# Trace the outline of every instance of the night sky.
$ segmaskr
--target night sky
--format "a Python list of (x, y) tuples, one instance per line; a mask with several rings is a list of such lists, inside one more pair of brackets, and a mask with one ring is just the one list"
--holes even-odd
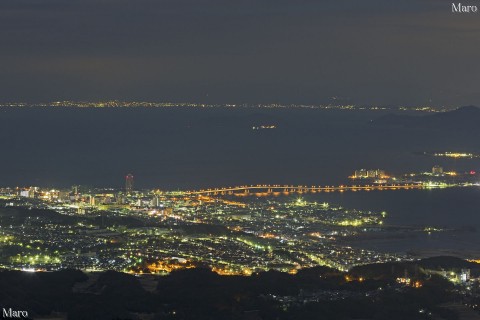
[(0, 6), (0, 102), (18, 101), (37, 102), (60, 100), (94, 100), (117, 99), (124, 100), (231, 103), (321, 103), (325, 102), (394, 105), (444, 105), (453, 106), (479, 104), (480, 57), (480, 14), (452, 14), (450, 1), (443, 0), (344, 0), (340, 1), (286, 0), (229, 1), (225, 0), (133, 0), (2, 0)]

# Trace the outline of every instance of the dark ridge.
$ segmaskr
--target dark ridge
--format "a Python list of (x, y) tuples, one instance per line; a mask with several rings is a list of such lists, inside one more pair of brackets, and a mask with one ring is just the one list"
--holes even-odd
[[(422, 271), (427, 268), (439, 270), (456, 270), (467, 267), (477, 272), (480, 265), (452, 257), (436, 257), (422, 260), (368, 265), (356, 267), (347, 273), (324, 267), (301, 270), (295, 275), (274, 271), (255, 273), (251, 277), (235, 276), (221, 276), (205, 268), (178, 270), (167, 276), (138, 277), (123, 273), (108, 271), (97, 274), (84, 274), (80, 271), (70, 270), (42, 273), (32, 273), (16, 271), (0, 271), (0, 305), (19, 310), (29, 310), (29, 317), (47, 316), (61, 313), (70, 320), (90, 319), (179, 319), (190, 320), (250, 319), (252, 314), (260, 315), (256, 319), (318, 319), (319, 315), (324, 319), (425, 319), (417, 310), (424, 308), (432, 311), (432, 317), (441, 315), (445, 319), (456, 319), (454, 313), (449, 314), (437, 308), (453, 300), (451, 283), (445, 279), (435, 275), (428, 276)], [(396, 277), (406, 274), (424, 285), (417, 290), (396, 283)], [(142, 285), (151, 280), (158, 284), (155, 291), (146, 291)], [(284, 308), (284, 301), (292, 301), (289, 308)], [(398, 300), (407, 302), (399, 306)], [(367, 297), (373, 294), (375, 298)]]
[(380, 117), (372, 121), (372, 124), (376, 126), (396, 126), (414, 128), (439, 129), (471, 130), (478, 130), (478, 124), (480, 120), (480, 108), (473, 106), (464, 106), (452, 111), (420, 116), (389, 114)]
[(440, 256), (436, 257), (427, 258), (415, 261), (397, 262), (382, 263), (363, 265), (354, 267), (348, 272), (352, 275), (378, 279), (391, 279), (403, 276), (406, 270), (411, 274), (418, 273), (419, 268), (437, 270), (439, 271), (444, 270), (454, 270), (459, 271), (462, 269), (471, 269), (472, 273), (476, 275), (480, 272), (480, 264), (468, 261), (460, 258), (449, 256)]
[(426, 268), (437, 269), (443, 268), (444, 269), (448, 268), (455, 269), (467, 268), (476, 269), (480, 268), (480, 265), (476, 263), (467, 261), (463, 259), (455, 257), (449, 256), (440, 256), (436, 257), (426, 258), (419, 261), (418, 264), (419, 265)]

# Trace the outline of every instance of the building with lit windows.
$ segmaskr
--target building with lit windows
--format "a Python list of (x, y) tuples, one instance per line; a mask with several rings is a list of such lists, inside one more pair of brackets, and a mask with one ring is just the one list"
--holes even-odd
[(125, 179), (125, 189), (127, 194), (129, 194), (133, 192), (134, 184), (134, 176), (132, 174), (128, 174)]

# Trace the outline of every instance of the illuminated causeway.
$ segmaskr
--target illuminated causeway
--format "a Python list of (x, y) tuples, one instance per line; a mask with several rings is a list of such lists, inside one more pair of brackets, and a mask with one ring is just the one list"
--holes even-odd
[(226, 194), (242, 196), (251, 194), (260, 195), (278, 194), (301, 193), (332, 192), (357, 191), (384, 190), (397, 190), (420, 189), (426, 188), (426, 186), (422, 184), (393, 184), (389, 185), (355, 185), (347, 186), (349, 185), (331, 186), (304, 186), (282, 185), (250, 185), (208, 189), (193, 191), (186, 191), (185, 194), (190, 195), (228, 195)]

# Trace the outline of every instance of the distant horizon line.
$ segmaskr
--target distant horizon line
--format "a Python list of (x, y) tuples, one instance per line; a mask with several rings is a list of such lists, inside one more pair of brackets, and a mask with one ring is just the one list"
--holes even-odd
[(390, 110), (394, 109), (402, 111), (417, 111), (440, 112), (458, 109), (463, 106), (446, 106), (424, 105), (392, 105), (341, 103), (320, 103), (316, 104), (308, 103), (281, 103), (277, 102), (265, 103), (248, 103), (244, 102), (238, 103), (215, 103), (193, 102), (157, 101), (149, 101), (121, 100), (114, 99), (110, 100), (62, 100), (43, 102), (0, 102), (0, 107), (50, 107), (95, 108), (124, 108), (141, 107), (172, 108), (176, 107), (221, 108), (300, 108), (323, 109), (360, 110)]

